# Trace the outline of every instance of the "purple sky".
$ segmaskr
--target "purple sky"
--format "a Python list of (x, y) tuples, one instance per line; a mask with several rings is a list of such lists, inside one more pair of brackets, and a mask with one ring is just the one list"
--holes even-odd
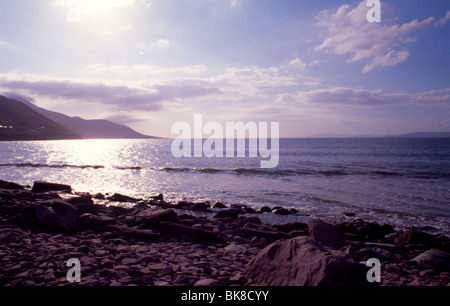
[(192, 122), (194, 114), (201, 113), (204, 121), (280, 122), (281, 137), (300, 137), (323, 133), (354, 135), (369, 134), (378, 135), (425, 131), (450, 131), (450, 2), (446, 0), (425, 1), (414, 0), (382, 1), (381, 23), (367, 22), (367, 1), (227, 0), (41, 0), (0, 1), (0, 94), (14, 93), (28, 97), (41, 107), (88, 119), (103, 118), (126, 124), (142, 133), (170, 137), (171, 125), (178, 121)]

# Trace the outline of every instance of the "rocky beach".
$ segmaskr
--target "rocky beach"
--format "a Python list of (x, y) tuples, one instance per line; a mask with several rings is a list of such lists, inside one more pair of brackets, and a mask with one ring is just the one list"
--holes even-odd
[[(165, 202), (164, 195), (155, 193), (144, 199), (137, 199), (121, 194), (90, 194), (73, 192), (71, 186), (45, 182), (34, 182), (33, 186), (23, 186), (12, 182), (0, 181), (0, 286), (253, 286), (364, 286), (368, 285), (393, 286), (447, 286), (450, 282), (450, 239), (424, 223), (423, 227), (397, 229), (390, 225), (363, 221), (350, 212), (346, 214), (345, 221), (328, 222), (311, 218), (310, 223), (292, 222), (281, 224), (267, 224), (261, 221), (261, 214), (297, 215), (296, 209), (265, 206), (258, 210), (242, 205), (202, 202)], [(381, 262), (380, 282), (369, 283), (366, 276), (369, 269), (365, 262), (373, 257)], [(70, 267), (66, 263), (73, 258), (78, 259), (81, 267), (80, 282), (69, 282), (67, 277)]]

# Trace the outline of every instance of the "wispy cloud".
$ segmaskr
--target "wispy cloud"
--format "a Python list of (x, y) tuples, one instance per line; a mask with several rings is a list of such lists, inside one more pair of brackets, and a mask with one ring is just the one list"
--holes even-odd
[(317, 18), (317, 24), (323, 29), (325, 37), (320, 45), (315, 49), (339, 55), (350, 55), (349, 62), (364, 60), (369, 61), (363, 69), (362, 73), (367, 73), (374, 70), (378, 70), (397, 65), (406, 61), (410, 54), (408, 50), (404, 49), (406, 44), (415, 41), (409, 35), (417, 30), (426, 28), (434, 23), (435, 17), (430, 17), (421, 21), (415, 19), (407, 23), (401, 24), (389, 24), (388, 22), (374, 23), (369, 23), (366, 18), (367, 10), (366, 1), (362, 1), (357, 7), (352, 7), (347, 4), (343, 5), (336, 11), (325, 10), (321, 12)]
[(181, 80), (157, 84), (111, 83), (61, 79), (39, 77), (32, 75), (20, 75), (16, 76), (0, 75), (0, 90), (7, 92), (13, 92), (24, 95), (55, 100), (64, 103), (68, 101), (75, 101), (81, 103), (96, 103), (115, 106), (119, 109), (141, 110), (148, 111), (157, 111), (163, 109), (163, 102), (181, 99), (185, 99), (205, 96), (218, 93), (219, 89), (208, 86), (209, 84), (186, 80)]
[(276, 99), (276, 103), (287, 103), (291, 105), (295, 104), (299, 105), (318, 105), (330, 107), (371, 107), (395, 105), (416, 105), (431, 106), (450, 107), (450, 88), (417, 93), (391, 92), (386, 92), (382, 90), (376, 90), (360, 89), (341, 87), (326, 89), (321, 89), (306, 91), (301, 91), (291, 94), (279, 94)]
[(436, 25), (440, 25), (441, 26), (446, 24), (450, 19), (450, 10), (448, 11), (447, 11), (445, 16), (440, 19), (436, 22)]

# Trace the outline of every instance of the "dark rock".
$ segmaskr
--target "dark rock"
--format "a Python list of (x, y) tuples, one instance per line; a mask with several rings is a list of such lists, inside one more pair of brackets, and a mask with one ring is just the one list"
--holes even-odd
[(344, 212), (343, 214), (348, 217), (354, 217), (357, 215), (353, 212)]
[(181, 237), (181, 238), (185, 237), (194, 242), (199, 242), (203, 241), (223, 243), (225, 242), (221, 237), (212, 232), (200, 229), (194, 228), (180, 224), (165, 222), (160, 222), (159, 226), (161, 234), (164, 235), (171, 234), (177, 237)]
[(228, 207), (224, 204), (220, 202), (218, 202), (212, 207), (214, 208), (221, 209), (226, 208)]
[(164, 197), (163, 194), (159, 194), (156, 196), (150, 196), (149, 198), (156, 201), (164, 201)]
[(256, 214), (257, 212), (256, 210), (250, 207), (246, 207), (242, 209), (244, 210), (243, 211), (249, 214)]
[(232, 204), (231, 203), (230, 208), (235, 209), (240, 211), (245, 209), (248, 206), (244, 204)]
[(376, 240), (385, 236), (385, 234), (381, 229), (380, 225), (376, 223), (364, 222), (363, 224), (358, 227), (358, 233), (363, 236), (367, 240)]
[(35, 210), (37, 221), (43, 226), (54, 230), (71, 231), (75, 229), (77, 222), (78, 213), (78, 209), (74, 206), (70, 204), (60, 200), (52, 200), (54, 201), (43, 202), (35, 206)]
[(210, 211), (209, 208), (210, 208), (210, 204), (206, 202), (201, 202), (203, 203), (193, 203), (191, 210), (199, 211), (203, 211), (205, 212)]
[(173, 209), (146, 209), (136, 215), (136, 223), (141, 225), (142, 228), (158, 228), (160, 222), (165, 222), (180, 223), (180, 219)]
[(159, 239), (160, 235), (151, 230), (143, 229), (139, 229), (131, 228), (126, 226), (112, 225), (107, 225), (106, 229), (111, 231), (120, 236), (122, 236), (126, 238), (134, 238), (148, 240), (155, 240)]
[(310, 237), (319, 242), (325, 245), (337, 247), (340, 247), (344, 245), (345, 239), (343, 235), (335, 228), (329, 224), (324, 222), (320, 220), (311, 220), (308, 225), (309, 229)]
[(271, 208), (267, 206), (264, 206), (258, 209), (258, 213), (271, 213), (272, 211), (272, 209)]
[(411, 229), (407, 229), (396, 241), (396, 243), (403, 244), (422, 244), (431, 246), (435, 245), (435, 238), (431, 235), (427, 233), (416, 230)]
[(342, 222), (340, 223), (336, 223), (332, 225), (333, 227), (337, 228), (340, 232), (344, 233), (348, 233), (357, 234), (359, 233), (356, 227), (353, 223), (346, 222)]
[(381, 261), (388, 261), (394, 263), (398, 262), (398, 260), (396, 256), (390, 252), (389, 251), (377, 248), (363, 248), (354, 252), (355, 256), (357, 256), (362, 260), (366, 260), (372, 258), (376, 258), (380, 260)]
[(424, 264), (433, 267), (434, 269), (439, 271), (450, 272), (450, 255), (447, 253), (436, 249), (432, 249), (427, 251), (426, 251), (412, 259), (412, 261), (414, 261), (418, 263), (419, 264)]
[(308, 237), (297, 237), (286, 241), (273, 243), (260, 252), (255, 258), (251, 260), (244, 270), (244, 274), (247, 280), (251, 280), (251, 283), (260, 286), (365, 286), (369, 285), (366, 278), (368, 268), (361, 264), (351, 261), (345, 253), (327, 247)]
[(9, 182), (1, 180), (0, 181), (0, 189), (14, 189), (23, 190), (24, 188), (23, 186), (13, 182)]
[(90, 195), (84, 195), (86, 196), (74, 197), (66, 200), (66, 202), (73, 205), (78, 208), (79, 212), (80, 215), (85, 213), (89, 213), (94, 214), (97, 212), (97, 206), (95, 205), (94, 204)]
[(426, 231), (434, 231), (437, 229), (431, 226), (424, 226), (419, 230)]
[(279, 225), (275, 225), (273, 226), (284, 232), (288, 233), (292, 231), (301, 231), (306, 230), (308, 229), (308, 225), (306, 223), (294, 222), (295, 223), (290, 223)]
[(278, 230), (277, 229), (272, 227), (270, 228), (266, 226), (259, 226), (259, 228), (256, 224), (248, 223), (247, 222), (246, 226), (238, 230), (238, 232), (252, 237), (256, 237), (265, 238), (267, 241), (272, 242), (276, 241), (280, 239), (286, 239), (291, 238), (291, 236)]
[(85, 213), (79, 217), (79, 223), (82, 225), (90, 227), (107, 227), (105, 226), (116, 224), (116, 220), (113, 218), (105, 216), (94, 215), (89, 213)]
[(292, 214), (296, 214), (300, 211), (296, 210), (298, 209), (293, 208), (289, 209), (289, 212)]
[(139, 200), (139, 199), (134, 198), (124, 195), (117, 193), (116, 192), (113, 196), (107, 197), (108, 200), (118, 202), (138, 202)]
[(276, 207), (272, 209), (273, 213), (283, 215), (289, 215), (290, 213), (291, 212), (287, 209), (282, 207)]
[(106, 198), (105, 195), (102, 194), (102, 193), (98, 193), (93, 196), (92, 197), (92, 198), (100, 200), (104, 200)]
[(238, 211), (234, 209), (226, 209), (228, 210), (223, 210), (218, 212), (214, 217), (215, 218), (224, 218), (237, 219), (238, 217)]
[(33, 185), (32, 191), (35, 192), (55, 191), (64, 191), (71, 192), (72, 189), (71, 186), (62, 184), (53, 183), (41, 181), (35, 181)]
[(237, 225), (240, 227), (244, 227), (247, 223), (260, 224), (263, 222), (257, 217), (247, 217), (242, 219), (241, 219), (237, 221)]

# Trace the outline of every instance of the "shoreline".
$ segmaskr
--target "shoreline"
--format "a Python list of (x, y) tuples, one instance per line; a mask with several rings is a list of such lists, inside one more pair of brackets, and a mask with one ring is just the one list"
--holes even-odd
[[(439, 258), (421, 260), (420, 256), (431, 252), (449, 259), (450, 239), (446, 236), (433, 232), (433, 228), (425, 226), (420, 229), (395, 230), (391, 225), (368, 222), (355, 218), (331, 224), (293, 222), (282, 224), (267, 224), (260, 220), (261, 213), (243, 205), (233, 205), (229, 206), (204, 202), (194, 203), (183, 201), (176, 204), (164, 202), (164, 195), (154, 196), (145, 201), (118, 194), (107, 197), (101, 194), (74, 194), (68, 185), (35, 182), (32, 189), (14, 183), (0, 181), (0, 234), (2, 245), (0, 252), (0, 286), (129, 286), (226, 286), (265, 285), (256, 279), (249, 279), (251, 267), (269, 246), (282, 244), (295, 239), (309, 242), (313, 240), (328, 248), (326, 253), (337, 251), (354, 263), (364, 262), (371, 258), (379, 258), (381, 263), (381, 286), (447, 286), (450, 282), (450, 273), (447, 262), (439, 262)], [(78, 258), (81, 263), (81, 283), (68, 283), (66, 276), (69, 269), (65, 263), (71, 258)], [(280, 207), (275, 209), (265, 208), (266, 214), (273, 213), (282, 216), (296, 213)], [(290, 279), (282, 279), (280, 283), (289, 283)], [(322, 231), (320, 235), (314, 234), (318, 229)]]

